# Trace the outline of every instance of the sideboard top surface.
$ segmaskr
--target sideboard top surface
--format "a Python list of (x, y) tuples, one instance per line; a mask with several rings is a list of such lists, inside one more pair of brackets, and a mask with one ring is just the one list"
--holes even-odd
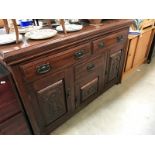
[(129, 27), (129, 25), (134, 21), (132, 20), (125, 20), (117, 19), (115, 20), (108, 20), (99, 25), (89, 25), (84, 27), (81, 31), (64, 34), (65, 33), (59, 33), (54, 37), (49, 39), (43, 40), (25, 40), (27, 41), (22, 40), (21, 43), (17, 44), (12, 44), (8, 45), (0, 46), (0, 61), (10, 65), (16, 64), (23, 61), (51, 52), (55, 50), (59, 50), (61, 48), (65, 49), (68, 46), (73, 46), (78, 43), (89, 40), (92, 38), (99, 36), (102, 34), (106, 34), (112, 31), (115, 31), (124, 27)]

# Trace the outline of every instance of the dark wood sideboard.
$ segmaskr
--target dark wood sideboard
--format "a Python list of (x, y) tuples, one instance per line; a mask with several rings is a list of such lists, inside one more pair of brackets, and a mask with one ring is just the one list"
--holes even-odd
[(22, 103), (30, 121), (34, 134), (48, 134), (93, 100), (98, 96), (115, 84), (117, 84), (121, 82), (122, 73), (125, 55), (125, 48), (127, 40), (129, 28), (133, 20), (110, 20), (100, 25), (91, 25), (84, 27), (82, 31), (65, 34), (60, 33), (55, 37), (47, 40), (39, 41), (28, 41), (24, 47), (23, 43), (16, 45), (12, 45), (0, 47), (0, 56), (1, 62), (9, 69), (13, 76), (20, 96), (22, 100)]

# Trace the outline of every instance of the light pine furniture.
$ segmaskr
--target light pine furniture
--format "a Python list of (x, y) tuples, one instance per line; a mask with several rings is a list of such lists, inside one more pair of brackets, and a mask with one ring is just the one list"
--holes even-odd
[(144, 30), (140, 36), (138, 38), (137, 46), (135, 55), (134, 59), (133, 66), (135, 66), (135, 67), (140, 65), (144, 63), (147, 59), (148, 54), (152, 40), (151, 36), (152, 32), (152, 28), (146, 30)]
[(123, 78), (124, 78), (139, 66), (147, 61), (148, 56), (150, 49), (153, 38), (153, 30), (154, 28), (152, 24), (152, 22), (150, 26), (148, 23), (145, 23), (145, 26), (147, 25), (147, 27), (145, 27), (143, 25), (143, 30), (142, 30), (140, 35), (128, 35), (128, 42), (126, 50), (126, 56), (124, 70), (122, 79)]
[(0, 28), (3, 27), (4, 27), (4, 23), (2, 19), (0, 19)]

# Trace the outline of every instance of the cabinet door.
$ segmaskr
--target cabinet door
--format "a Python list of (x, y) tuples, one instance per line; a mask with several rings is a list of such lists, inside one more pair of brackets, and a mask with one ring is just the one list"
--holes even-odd
[(33, 84), (29, 86), (30, 101), (32, 101), (32, 107), (34, 110), (36, 116), (36, 120), (40, 129), (40, 133), (46, 133), (48, 132), (55, 127), (55, 124), (59, 124), (58, 122), (62, 120), (67, 115), (75, 109), (74, 106), (72, 97), (73, 95), (73, 87), (72, 89), (73, 82), (72, 73), (71, 69), (67, 69), (63, 71), (62, 71), (50, 76), (48, 76), (44, 78), (34, 82)]
[(144, 62), (147, 57), (148, 49), (150, 41), (151, 35), (152, 30), (150, 30), (146, 32), (139, 36), (138, 44), (137, 47), (135, 56), (133, 66), (136, 66), (134, 67), (138, 66)]
[(51, 84), (48, 86), (40, 90), (37, 90), (37, 95), (39, 104), (42, 110), (42, 112), (44, 116), (46, 124), (48, 124), (55, 120), (67, 112), (66, 102), (65, 95), (65, 85), (63, 79), (56, 81), (55, 83)]
[(105, 87), (110, 87), (115, 84), (119, 82), (120, 78), (123, 65), (123, 60), (124, 54), (123, 49), (111, 49), (108, 53), (107, 63), (106, 72)]

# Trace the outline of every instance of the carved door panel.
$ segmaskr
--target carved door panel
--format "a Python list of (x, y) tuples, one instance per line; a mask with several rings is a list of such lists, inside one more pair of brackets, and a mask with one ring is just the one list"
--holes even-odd
[(110, 55), (109, 70), (108, 81), (110, 81), (118, 77), (119, 70), (120, 66), (121, 56), (121, 50), (119, 51), (118, 52), (111, 55)]
[(81, 97), (80, 95), (81, 98), (81, 101), (84, 101), (91, 96), (96, 93), (97, 93), (98, 89), (98, 78), (95, 78), (95, 79), (89, 82), (80, 88), (81, 93)]
[(95, 75), (97, 76), (89, 77), (91, 78), (86, 78), (80, 81), (76, 84), (76, 99), (75, 97), (76, 103), (76, 107), (80, 106), (81, 105), (85, 104), (89, 102), (98, 95), (100, 87), (99, 89), (99, 87), (101, 83), (101, 81), (99, 81), (99, 76)]
[(121, 48), (120, 50), (114, 51), (116, 50), (111, 50), (111, 53), (110, 51), (108, 57), (107, 61), (106, 76), (105, 84), (106, 86), (111, 85), (111, 86), (118, 82), (119, 78), (121, 73), (120, 73), (122, 66), (122, 54), (123, 56), (122, 52), (123, 52)]
[(74, 98), (73, 92), (74, 94), (73, 88), (74, 90), (73, 83), (73, 77), (72, 79), (73, 72), (72, 74), (72, 69), (66, 69), (66, 70), (58, 72), (52, 75), (50, 75), (39, 80), (34, 82), (33, 84), (29, 86), (30, 95), (30, 99), (32, 107), (36, 116), (36, 120), (41, 133), (45, 133), (47, 128), (47, 130), (48, 130), (52, 129), (54, 125), (58, 123), (61, 119), (70, 113), (75, 109), (73, 101), (74, 101), (73, 96)]
[(38, 91), (37, 92), (38, 101), (41, 108), (46, 122), (46, 124), (48, 124), (57, 119), (66, 113), (67, 113), (67, 108), (65, 94), (65, 89), (64, 87), (65, 85), (63, 80), (60, 80)]

